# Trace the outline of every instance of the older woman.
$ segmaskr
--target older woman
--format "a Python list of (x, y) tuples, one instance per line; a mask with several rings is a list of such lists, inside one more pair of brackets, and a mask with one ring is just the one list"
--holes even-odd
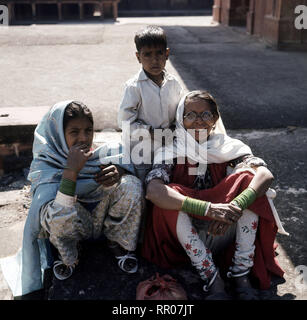
[(237, 139), (232, 139), (224, 133), (215, 132), (215, 124), (219, 117), (218, 107), (213, 97), (206, 92), (195, 91), (187, 94), (179, 104), (176, 117), (177, 135), (174, 145), (167, 145), (156, 152), (153, 169), (146, 178), (147, 190), (146, 198), (154, 204), (152, 212), (149, 216), (142, 249), (142, 253), (145, 258), (164, 268), (170, 268), (190, 262), (197, 270), (204, 283), (204, 290), (211, 292), (206, 299), (230, 299), (229, 295), (225, 292), (222, 270), (233, 279), (238, 299), (257, 299), (256, 291), (252, 288), (249, 277), (251, 274), (258, 279), (260, 288), (267, 289), (270, 285), (270, 273), (283, 276), (283, 271), (276, 262), (274, 256), (274, 241), (277, 230), (276, 220), (281, 232), (285, 233), (278, 218), (274, 218), (272, 201), (265, 196), (273, 178), (262, 159), (254, 157), (249, 147)]

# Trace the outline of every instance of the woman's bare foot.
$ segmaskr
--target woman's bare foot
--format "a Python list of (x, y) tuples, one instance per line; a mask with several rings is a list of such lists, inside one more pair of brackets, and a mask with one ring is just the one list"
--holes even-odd
[(210, 288), (210, 293), (225, 292), (225, 286), (224, 281), (221, 277), (219, 273), (218, 273), (215, 280)]
[(236, 295), (238, 300), (259, 300), (258, 294), (257, 290), (253, 288), (250, 282), (248, 275), (243, 275), (245, 276), (235, 277), (233, 278), (234, 282)]
[(206, 298), (206, 300), (231, 300), (231, 297), (226, 293), (225, 288), (224, 280), (223, 280), (218, 272), (214, 281), (210, 287), (209, 290), (209, 294)]
[(243, 275), (245, 276), (235, 277), (233, 278), (235, 286), (237, 287), (244, 288), (242, 287), (247, 288), (252, 288), (252, 286), (249, 279), (248, 275)]

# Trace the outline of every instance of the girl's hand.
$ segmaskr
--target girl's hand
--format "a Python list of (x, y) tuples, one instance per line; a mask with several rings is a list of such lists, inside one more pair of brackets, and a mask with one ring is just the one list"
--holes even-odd
[(79, 173), (82, 169), (90, 156), (92, 155), (92, 151), (90, 151), (90, 147), (84, 144), (77, 144), (72, 146), (69, 150), (69, 155), (68, 153), (66, 168), (63, 173), (63, 177), (70, 178), (68, 179), (76, 180), (77, 177)]
[(70, 148), (67, 160), (67, 167), (70, 169), (75, 171), (79, 173), (82, 169), (90, 156), (92, 155), (92, 151), (90, 151), (90, 147), (84, 144), (77, 144), (75, 145), (74, 145)]
[(210, 207), (208, 211), (207, 216), (211, 218), (216, 221), (226, 224), (230, 225), (237, 222), (237, 220), (241, 217), (242, 211), (241, 209), (234, 205), (230, 203), (224, 204), (217, 204), (211, 203)]
[(120, 179), (123, 173), (123, 169), (120, 168), (115, 166), (116, 165), (103, 165), (99, 167), (101, 168), (101, 171), (100, 172), (96, 174), (95, 181), (100, 184), (101, 184), (105, 187), (109, 187), (119, 182)]

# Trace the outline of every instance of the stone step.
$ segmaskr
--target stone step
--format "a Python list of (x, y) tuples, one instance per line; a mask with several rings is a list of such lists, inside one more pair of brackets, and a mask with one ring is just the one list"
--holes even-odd
[(50, 106), (38, 106), (36, 107), (18, 107), (0, 108), (0, 144), (9, 144), (21, 142), (25, 143), (33, 141), (33, 133), (37, 125), (44, 115), (50, 108)]
[(32, 154), (32, 147), (34, 131), (37, 125), (44, 115), (50, 108), (50, 106), (38, 106), (36, 107), (8, 107), (0, 108), (0, 176), (13, 170), (17, 170), (28, 166), (31, 160)]
[[(36, 107), (20, 107), (0, 108), (0, 175), (28, 167), (32, 159), (32, 147), (35, 128), (50, 108), (49, 106), (40, 106)], [(121, 133), (111, 129), (107, 129), (109, 131), (95, 132), (94, 138), (94, 142), (97, 146), (104, 142), (119, 142), (121, 138)]]

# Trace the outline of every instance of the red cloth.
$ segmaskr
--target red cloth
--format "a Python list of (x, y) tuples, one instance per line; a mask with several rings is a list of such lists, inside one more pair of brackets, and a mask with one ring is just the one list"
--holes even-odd
[[(164, 268), (171, 268), (189, 263), (190, 260), (183, 249), (178, 240), (176, 232), (176, 227), (178, 211), (166, 210), (153, 205), (152, 211), (148, 213), (148, 217), (144, 240), (142, 247), (142, 254), (144, 258)], [(221, 164), (212, 164), (207, 167), (210, 171), (214, 187), (210, 189), (202, 190), (191, 189), (196, 176), (189, 175), (187, 169), (192, 166), (188, 164), (175, 166), (172, 179), (173, 183), (168, 185), (180, 193), (190, 197), (205, 200), (214, 203), (228, 203), (249, 186), (253, 176), (250, 172), (244, 172), (233, 174), (226, 176), (226, 171), (227, 163)], [(275, 274), (282, 277), (284, 272), (279, 265), (275, 257), (275, 250), (274, 241), (276, 236), (277, 228), (269, 203), (266, 196), (255, 199), (257, 200), (248, 208), (259, 216), (259, 220), (255, 243), (254, 265), (250, 273), (259, 280), (259, 287), (264, 290), (270, 287), (271, 274)], [(225, 271), (229, 268), (234, 252), (234, 242), (229, 247), (222, 259), (220, 269)], [(199, 219), (208, 219), (210, 218), (190, 215)]]

